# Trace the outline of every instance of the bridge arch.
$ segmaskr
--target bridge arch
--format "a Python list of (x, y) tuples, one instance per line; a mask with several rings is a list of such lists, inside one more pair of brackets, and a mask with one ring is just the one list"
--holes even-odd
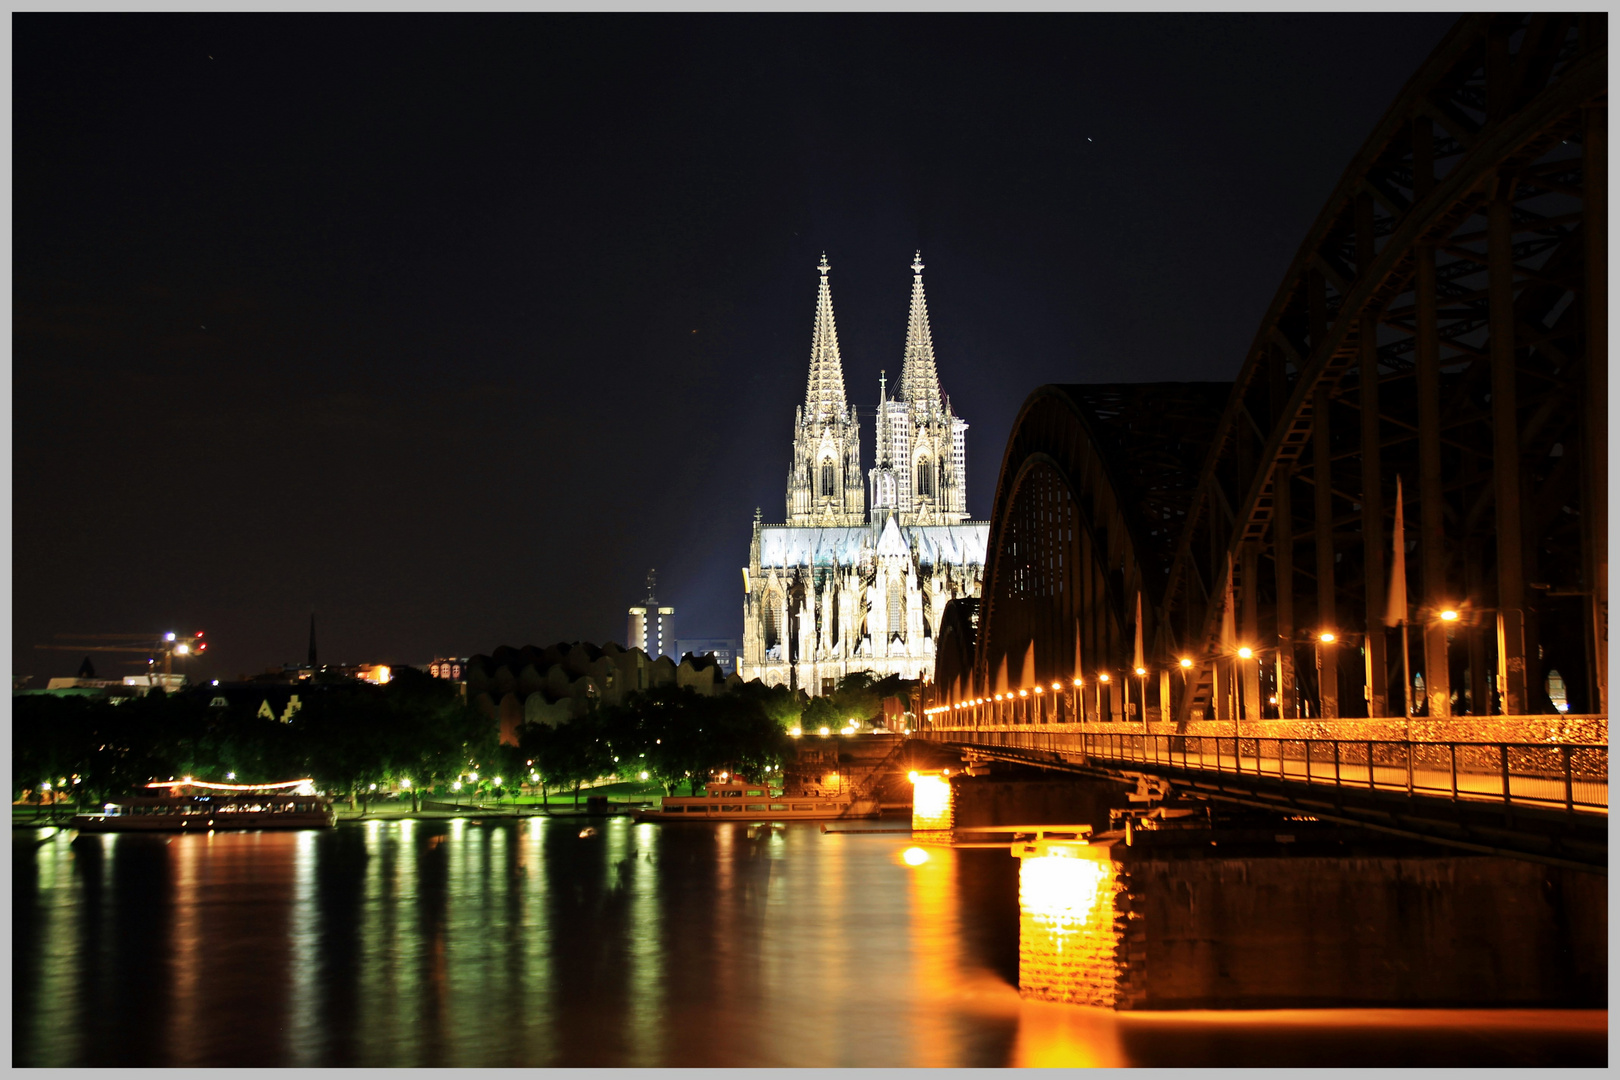
[[(1408, 710), (1406, 669), (1423, 676), (1426, 713), (1551, 713), (1544, 670), (1562, 672), (1572, 712), (1607, 714), (1606, 14), (1464, 16), (1407, 84), (1346, 170), (1291, 263), (1232, 384), (1042, 386), (1030, 395), (1012, 428), (997, 488), (972, 667), (973, 696), (993, 692), (1005, 664), (1009, 686), (1021, 678), (1032, 646), (1035, 679), (1071, 676), (1078, 641), (1083, 670), (1119, 670), (1134, 659), (1139, 594), (1149, 713), (1169, 718), (1392, 716)], [(1396, 557), (1405, 561), (1409, 647), (1386, 624)], [(1397, 489), (1401, 494), (1406, 544), (1393, 550)]]

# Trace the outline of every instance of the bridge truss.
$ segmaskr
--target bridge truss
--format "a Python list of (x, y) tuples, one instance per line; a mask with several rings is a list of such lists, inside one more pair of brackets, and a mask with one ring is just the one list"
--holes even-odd
[[(1291, 264), (1233, 383), (1038, 387), (1024, 405), (1009, 440), (996, 493), (982, 601), (956, 618), (954, 648), (940, 651), (933, 704), (983, 719), (997, 694), (1037, 718), (1029, 693), (1061, 685), (1078, 721), (1156, 717), (1182, 727), (1197, 720), (1552, 714), (1546, 674), (1559, 671), (1571, 713), (1607, 716), (1606, 21), (1605, 14), (1465, 16), (1408, 83), (1348, 168)], [(1404, 498), (1407, 635), (1387, 626), (1397, 492)]]

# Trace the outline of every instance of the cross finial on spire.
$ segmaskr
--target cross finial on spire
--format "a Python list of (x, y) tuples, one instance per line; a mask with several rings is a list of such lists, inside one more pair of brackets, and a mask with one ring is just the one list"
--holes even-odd
[(825, 251), (823, 252), (820, 261), (817, 268), (824, 277), (830, 269), (830, 265), (827, 259)]
[(915, 255), (914, 261), (912, 267), (914, 274), (919, 276), (924, 268), (919, 249)]

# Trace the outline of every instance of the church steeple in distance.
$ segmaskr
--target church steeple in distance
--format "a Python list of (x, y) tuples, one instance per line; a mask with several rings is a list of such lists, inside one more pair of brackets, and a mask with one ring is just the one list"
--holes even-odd
[(841, 414), (847, 407), (845, 388), (828, 276), (830, 265), (824, 252), (817, 268), (820, 272), (806, 400), (806, 414), (824, 420)]
[(865, 489), (860, 480), (858, 424), (855, 411), (847, 401), (828, 278), (830, 265), (824, 252), (818, 265), (819, 279), (805, 404), (798, 409), (795, 421), (794, 456), (788, 479), (786, 503), (787, 519), (790, 524), (824, 526), (857, 525), (865, 522)]
[(943, 398), (936, 366), (922, 275), (924, 267), (919, 249), (912, 264), (914, 276), (898, 397), (917, 413), (943, 411)]

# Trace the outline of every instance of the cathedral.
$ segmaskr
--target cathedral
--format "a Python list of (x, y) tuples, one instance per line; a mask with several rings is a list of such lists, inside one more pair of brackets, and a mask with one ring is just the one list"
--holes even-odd
[(785, 524), (764, 524), (757, 510), (745, 583), (744, 638), (739, 673), (743, 679), (790, 685), (816, 696), (830, 691), (844, 675), (858, 671), (914, 678), (933, 674), (935, 641), (946, 602), (954, 598), (979, 596), (989, 524), (967, 521), (965, 422), (956, 416), (940, 385), (929, 324), (919, 253), (912, 265), (913, 281), (901, 373), (892, 398), (886, 378), (880, 375), (873, 466), (863, 477), (858, 416), (846, 396), (825, 255), (821, 260), (806, 398), (795, 417), (792, 463), (787, 476)]

